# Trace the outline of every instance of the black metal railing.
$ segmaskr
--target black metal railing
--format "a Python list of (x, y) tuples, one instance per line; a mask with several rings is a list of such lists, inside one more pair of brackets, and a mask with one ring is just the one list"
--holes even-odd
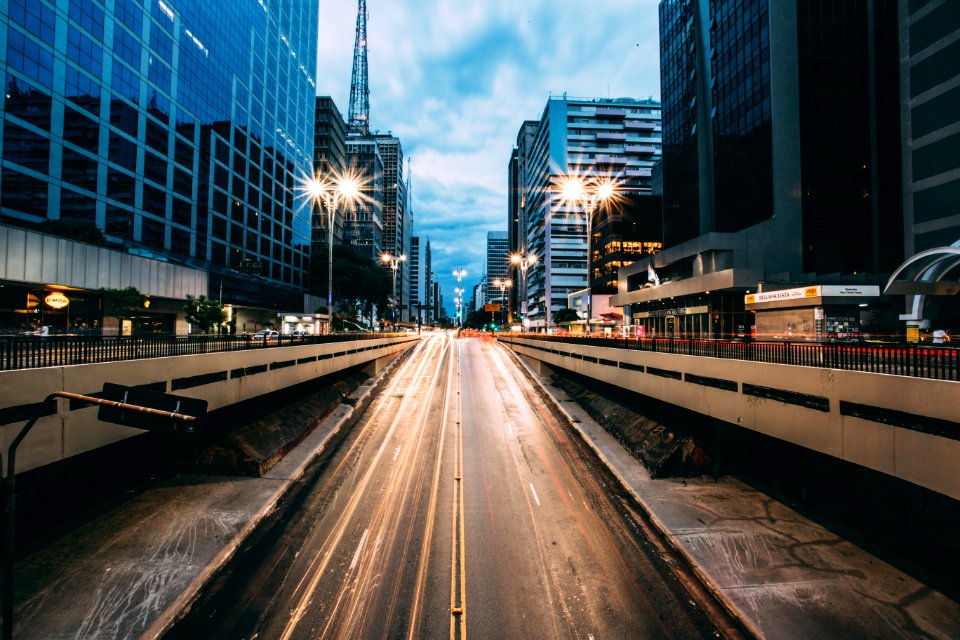
[(406, 336), (411, 334), (364, 333), (358, 332), (313, 336), (282, 336), (256, 340), (253, 336), (191, 335), (187, 336), (0, 336), (0, 370), (15, 370), (67, 365), (122, 361), (184, 355), (236, 351), (264, 348), (285, 347)]
[(541, 334), (513, 334), (505, 337), (635, 350), (662, 353), (752, 361), (778, 364), (848, 370), (955, 381), (960, 381), (960, 349), (946, 345), (826, 342), (822, 343), (768, 342), (724, 340), (655, 338), (602, 338), (563, 336), (549, 336)]

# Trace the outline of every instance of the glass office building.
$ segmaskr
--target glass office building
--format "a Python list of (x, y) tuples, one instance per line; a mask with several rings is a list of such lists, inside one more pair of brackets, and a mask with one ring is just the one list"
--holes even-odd
[(209, 271), (211, 295), (221, 289), (223, 301), (272, 308), (302, 306), (310, 249), (310, 209), (298, 196), (301, 180), (312, 174), (318, 3), (274, 0), (238, 0), (226, 3), (190, 0), (10, 0), (0, 5), (0, 31), (5, 45), (0, 52), (0, 71), (3, 75), (0, 224), (31, 227), (55, 221), (100, 229), (109, 248)]

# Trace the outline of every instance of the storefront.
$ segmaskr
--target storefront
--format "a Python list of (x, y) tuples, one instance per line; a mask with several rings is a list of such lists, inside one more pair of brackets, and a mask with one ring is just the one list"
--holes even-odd
[(861, 317), (868, 305), (878, 299), (880, 294), (879, 287), (872, 285), (812, 285), (807, 287), (755, 293), (746, 295), (744, 301), (746, 308), (755, 313), (755, 338), (759, 340), (809, 341), (814, 342), (857, 341), (861, 339)]
[(65, 288), (58, 288), (0, 283), (0, 334), (13, 335), (36, 331), (42, 326), (47, 326), (51, 333), (68, 334), (100, 334), (102, 319), (100, 309), (100, 296), (95, 292)]
[(631, 306), (632, 317), (636, 335), (646, 337), (688, 339), (731, 339), (749, 337), (753, 326), (753, 314), (744, 308), (743, 292), (708, 292), (635, 304)]

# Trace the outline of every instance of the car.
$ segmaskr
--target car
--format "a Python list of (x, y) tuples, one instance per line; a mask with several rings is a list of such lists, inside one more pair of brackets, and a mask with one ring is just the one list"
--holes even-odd
[(290, 335), (293, 337), (306, 337), (311, 335), (308, 331), (302, 330), (293, 330)]
[(252, 336), (252, 340), (257, 341), (262, 341), (277, 340), (279, 336), (279, 332), (276, 331), (276, 330), (264, 329), (259, 331)]

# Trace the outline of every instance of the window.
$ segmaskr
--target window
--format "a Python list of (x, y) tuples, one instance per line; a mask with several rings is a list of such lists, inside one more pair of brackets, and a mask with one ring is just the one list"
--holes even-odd
[(44, 218), (47, 216), (47, 182), (24, 174), (12, 168), (4, 167), (2, 171), (2, 189), (0, 189), (0, 206)]
[[(24, 127), (19, 126), (7, 120), (4, 127), (3, 142), (4, 160), (10, 161), (42, 173), (47, 173), (49, 169), (50, 142), (49, 138)], [(8, 185), (3, 184), (3, 191), (8, 191)]]
[(16, 29), (12, 28), (8, 30), (7, 62), (10, 67), (19, 71), (28, 77), (47, 87), (52, 86), (53, 70), (53, 53), (34, 40), (28, 37)]
[(70, 19), (77, 23), (85, 30), (99, 40), (103, 40), (104, 26), (104, 12), (97, 3), (90, 0), (70, 0), (69, 15)]

